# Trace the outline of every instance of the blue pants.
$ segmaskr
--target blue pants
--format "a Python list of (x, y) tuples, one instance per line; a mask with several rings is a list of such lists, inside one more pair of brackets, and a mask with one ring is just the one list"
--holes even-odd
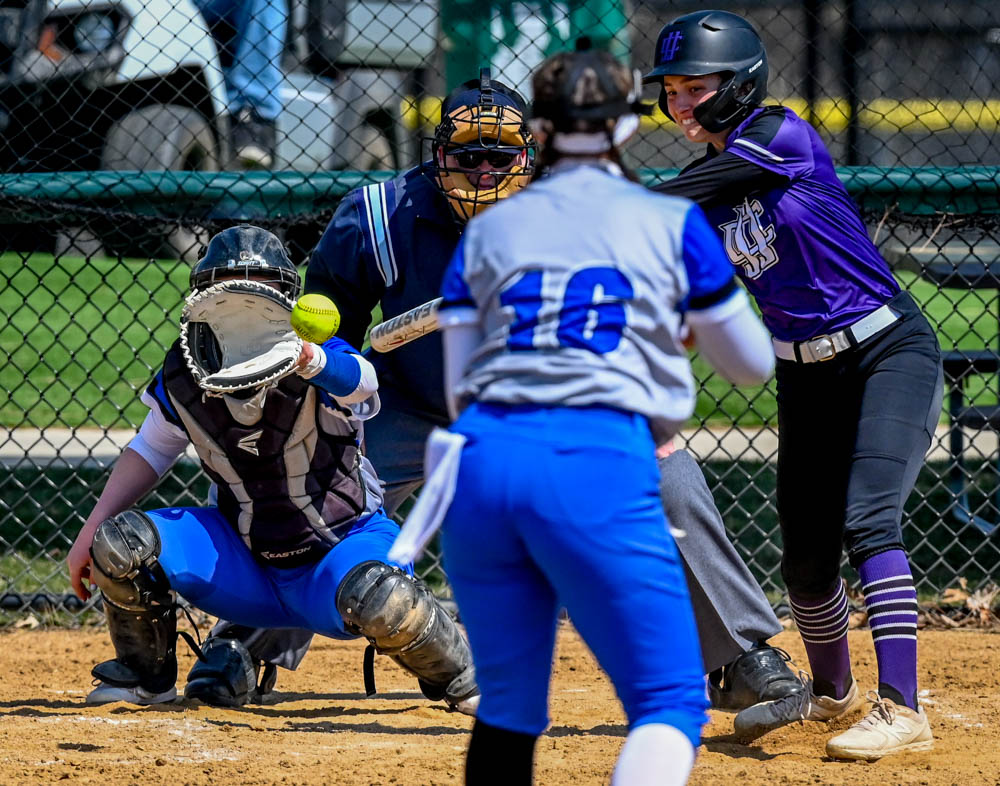
[(573, 623), (614, 683), (631, 727), (660, 722), (679, 729), (697, 746), (707, 707), (700, 651), (683, 571), (667, 526), (658, 489), (659, 477), (649, 428), (643, 417), (611, 409), (516, 407), (480, 404), (470, 407), (452, 429), (466, 435), (456, 495), (443, 526), (445, 565), (469, 636), (482, 696), (477, 718), (494, 727), (537, 736), (548, 726), (548, 689), (559, 609), (566, 606)]
[(160, 532), (162, 547), (160, 561), (172, 588), (199, 609), (227, 620), (251, 627), (274, 628), (301, 628), (335, 638), (355, 638), (345, 630), (342, 618), (335, 605), (336, 591), (346, 574), (358, 564), (371, 560), (387, 562), (386, 554), (400, 529), (380, 511), (356, 523), (345, 538), (316, 563), (292, 569), (279, 569), (257, 562), (245, 544), (216, 508), (169, 508), (146, 512)]
[[(265, 120), (275, 120), (282, 109), (280, 90), (282, 79), (281, 60), (288, 20), (287, 0), (193, 0), (215, 34), (222, 54), (224, 76), (230, 103), (228, 109), (232, 114), (244, 107), (252, 108)], [(225, 31), (224, 38), (219, 38), (219, 31)]]

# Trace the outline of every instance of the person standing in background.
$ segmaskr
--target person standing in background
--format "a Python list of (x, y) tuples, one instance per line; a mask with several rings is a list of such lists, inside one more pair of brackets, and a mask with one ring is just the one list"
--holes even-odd
[(281, 63), (288, 21), (287, 0), (193, 0), (208, 23), (219, 49), (229, 101), (233, 162), (240, 169), (269, 169), (274, 165), (276, 145), (276, 120), (282, 108), (280, 89), (283, 77)]

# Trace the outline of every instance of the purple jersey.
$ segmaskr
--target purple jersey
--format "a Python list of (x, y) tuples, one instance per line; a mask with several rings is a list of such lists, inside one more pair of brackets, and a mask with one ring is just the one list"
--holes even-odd
[[(754, 192), (738, 201), (704, 207), (710, 225), (718, 231), (731, 262), (760, 307), (764, 323), (776, 338), (788, 341), (803, 340), (844, 328), (887, 302), (900, 288), (870, 238), (857, 208), (837, 176), (830, 155), (813, 127), (784, 106), (759, 108), (728, 137), (725, 152), (788, 179), (781, 186)], [(683, 174), (672, 183), (684, 180)]]

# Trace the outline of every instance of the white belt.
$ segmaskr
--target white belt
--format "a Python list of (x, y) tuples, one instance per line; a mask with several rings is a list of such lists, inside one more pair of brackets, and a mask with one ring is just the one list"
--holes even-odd
[(436, 426), (429, 436), (425, 446), (424, 476), (425, 482), (417, 501), (408, 515), (387, 556), (389, 560), (399, 565), (405, 565), (416, 560), (442, 524), (455, 493), (463, 446), (467, 440), (465, 436)]
[(856, 346), (898, 320), (901, 316), (888, 306), (884, 305), (851, 325), (834, 333), (822, 335), (809, 340), (798, 342), (790, 342), (771, 339), (776, 357), (780, 359), (808, 363), (829, 360), (841, 352)]

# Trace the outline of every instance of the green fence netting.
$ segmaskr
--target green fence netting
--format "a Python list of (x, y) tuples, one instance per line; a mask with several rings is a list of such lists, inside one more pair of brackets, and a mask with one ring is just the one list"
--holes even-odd
[[(0, 613), (3, 623), (30, 609), (82, 610), (67, 592), (62, 559), (117, 455), (146, 413), (136, 398), (173, 336), (191, 262), (212, 232), (248, 218), (281, 234), (297, 262), (305, 261), (340, 198), (353, 187), (391, 175), (424, 159), (443, 95), (485, 66), (530, 97), (530, 73), (543, 57), (584, 35), (642, 71), (650, 66), (657, 33), (666, 21), (704, 5), (695, 2), (407, 0), (368, 3), (343, 0), (243, 0), (230, 4), (183, 0), (0, 0)], [(935, 324), (946, 353), (946, 410), (904, 522), (920, 592), (934, 594), (962, 579), (975, 583), (997, 581), (1000, 452), (998, 445), (1000, 266), (1000, 144), (1000, 5), (990, 0), (806, 0), (713, 4), (749, 17), (763, 36), (770, 62), (769, 99), (793, 108), (819, 129), (878, 246)], [(684, 442), (701, 460), (734, 541), (776, 601), (781, 594), (773, 497), (775, 432), (773, 387), (736, 391), (695, 361), (702, 388)], [(626, 155), (647, 183), (669, 177), (696, 155), (660, 110), (644, 120)], [(208, 484), (193, 463), (180, 463), (153, 496), (150, 504), (197, 504)], [(420, 568), (447, 591), (435, 551)]]

